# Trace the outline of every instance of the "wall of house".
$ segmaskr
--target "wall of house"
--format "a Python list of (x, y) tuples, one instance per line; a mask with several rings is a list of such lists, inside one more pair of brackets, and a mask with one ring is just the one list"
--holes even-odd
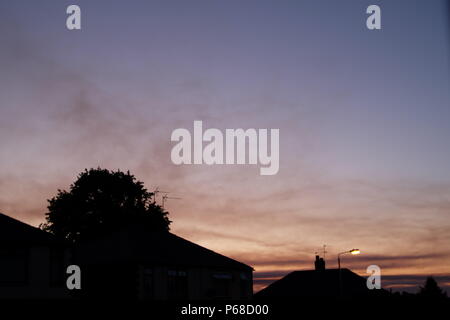
[[(137, 265), (128, 264), (124, 265), (114, 264), (114, 266), (99, 265), (86, 269), (82, 268), (82, 294), (87, 293), (86, 297), (96, 299), (121, 298), (148, 300), (187, 300), (222, 299), (250, 299), (252, 295), (252, 272), (248, 271), (230, 270), (224, 268), (188, 267), (169, 267)], [(0, 250), (0, 299), (71, 299), (71, 293), (65, 286), (66, 275), (67, 253), (41, 246), (26, 248), (12, 248)]]
[(56, 286), (52, 281), (51, 270), (57, 270), (51, 267), (51, 250), (47, 247), (9, 247), (0, 250), (0, 299), (64, 299), (69, 298), (67, 290), (61, 286)]
[(252, 284), (252, 271), (243, 271), (212, 268), (155, 267), (140, 265), (138, 270), (138, 298), (143, 300), (147, 299), (166, 300), (183, 300), (187, 299), (192, 300), (217, 299), (251, 299), (253, 293)]

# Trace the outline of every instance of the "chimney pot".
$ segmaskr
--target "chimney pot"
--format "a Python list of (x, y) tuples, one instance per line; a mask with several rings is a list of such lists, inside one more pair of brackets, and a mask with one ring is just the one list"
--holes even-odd
[(325, 262), (323, 258), (321, 258), (317, 255), (316, 254), (315, 266), (315, 270), (325, 270)]

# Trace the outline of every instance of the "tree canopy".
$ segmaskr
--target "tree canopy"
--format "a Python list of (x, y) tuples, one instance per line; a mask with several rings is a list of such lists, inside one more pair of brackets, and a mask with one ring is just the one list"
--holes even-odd
[(142, 182), (138, 181), (130, 172), (112, 171), (105, 169), (87, 169), (78, 175), (77, 180), (71, 185), (69, 191), (59, 189), (56, 196), (48, 200), (48, 211), (46, 215), (46, 224), (40, 225), (42, 229), (73, 242), (117, 229), (124, 225), (136, 223), (147, 225), (151, 231), (169, 231), (169, 226), (171, 222), (168, 218), (168, 213), (154, 201), (154, 193), (146, 191)]
[(433, 277), (428, 277), (425, 282), (424, 286), (420, 288), (419, 295), (419, 296), (427, 298), (446, 298), (447, 296), (445, 292), (439, 287), (436, 281)]

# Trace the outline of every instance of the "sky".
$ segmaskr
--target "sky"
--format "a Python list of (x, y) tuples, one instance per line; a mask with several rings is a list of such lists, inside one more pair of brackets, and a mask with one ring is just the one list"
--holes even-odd
[[(325, 243), (327, 267), (337, 267), (336, 253), (358, 247), (363, 254), (343, 257), (343, 265), (362, 275), (371, 263), (381, 266), (383, 287), (415, 291), (426, 275), (434, 275), (441, 286), (450, 288), (450, 62), (449, 3), (441, 0), (415, 1), (235, 1), (200, 0), (176, 1), (49, 1), (0, 0), (0, 212), (37, 226), (44, 221), (47, 202), (60, 189), (67, 189), (81, 171), (93, 167), (129, 170), (151, 191), (158, 187), (176, 198), (166, 202), (174, 233), (254, 267), (255, 291), (293, 270), (312, 269), (314, 256)], [(280, 169), (277, 175), (261, 176), (257, 165), (174, 165), (170, 159), (172, 131), (180, 127), (192, 130), (194, 120), (202, 120), (204, 128), (278, 128), (280, 132)], [(72, 3), (81, 7), (82, 30), (66, 30), (66, 7)], [(382, 30), (366, 29), (366, 8), (372, 4), (380, 5)]]

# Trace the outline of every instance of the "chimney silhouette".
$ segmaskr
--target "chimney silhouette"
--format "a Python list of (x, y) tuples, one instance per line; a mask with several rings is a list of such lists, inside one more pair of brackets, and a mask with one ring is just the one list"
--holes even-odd
[(315, 270), (325, 270), (325, 263), (324, 259), (319, 257), (319, 255), (316, 255), (316, 259), (314, 265), (315, 263)]

